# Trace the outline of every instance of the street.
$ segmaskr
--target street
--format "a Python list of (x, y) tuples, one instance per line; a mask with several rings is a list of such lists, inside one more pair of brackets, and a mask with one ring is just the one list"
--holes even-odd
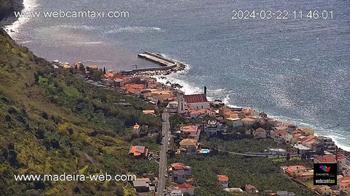
[(162, 142), (160, 153), (159, 172), (159, 179), (157, 193), (158, 196), (162, 196), (165, 195), (165, 191), (164, 193), (166, 181), (167, 167), (167, 158), (168, 144), (170, 129), (169, 117), (169, 113), (168, 113), (165, 111), (162, 115), (162, 139), (161, 144)]

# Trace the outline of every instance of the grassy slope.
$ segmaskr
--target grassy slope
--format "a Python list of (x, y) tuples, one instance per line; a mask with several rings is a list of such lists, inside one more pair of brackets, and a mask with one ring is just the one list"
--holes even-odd
[[(67, 71), (56, 72), (45, 60), (36, 57), (26, 49), (18, 46), (1, 29), (0, 38), (0, 150), (0, 195), (37, 192), (42, 193), (58, 193), (64, 191), (68, 193), (80, 192), (85, 193), (111, 193), (132, 192), (128, 184), (98, 183), (66, 183), (62, 182), (56, 183), (20, 183), (14, 181), (13, 174), (22, 174), (26, 173), (43, 174), (47, 173), (56, 174), (81, 172), (86, 173), (96, 173), (100, 172), (119, 173), (131, 172), (139, 174), (150, 171), (156, 172), (156, 165), (143, 160), (133, 160), (127, 156), (130, 141), (135, 143), (146, 143), (151, 145), (155, 143), (155, 139), (147, 139), (135, 141), (130, 140), (130, 131), (127, 127), (137, 122), (150, 124), (150, 130), (158, 131), (159, 121), (160, 120), (142, 115), (140, 110), (148, 106), (144, 103), (132, 97), (127, 97), (118, 93), (88, 85), (83, 80)], [(115, 104), (121, 99), (125, 99), (134, 106), (127, 109)]]

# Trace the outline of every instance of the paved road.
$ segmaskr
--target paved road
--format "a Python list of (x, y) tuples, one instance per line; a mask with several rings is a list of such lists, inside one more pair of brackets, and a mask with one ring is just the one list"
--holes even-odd
[(167, 172), (167, 159), (168, 143), (170, 132), (169, 113), (165, 112), (162, 115), (162, 142), (160, 154), (159, 171), (159, 179), (157, 193), (158, 196), (162, 196), (166, 195), (164, 193), (166, 181), (166, 177), (165, 176)]

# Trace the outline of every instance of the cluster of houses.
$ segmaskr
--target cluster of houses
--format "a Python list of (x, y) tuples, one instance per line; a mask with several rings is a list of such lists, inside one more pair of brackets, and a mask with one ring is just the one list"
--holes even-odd
[(167, 188), (168, 195), (173, 196), (194, 195), (194, 188), (193, 184), (192, 167), (188, 166), (183, 163), (172, 163), (168, 169), (168, 173), (170, 184)]
[[(199, 120), (201, 123), (187, 124), (180, 126), (178, 130), (173, 130), (174, 145), (176, 153), (197, 154), (208, 154), (212, 150), (202, 147), (199, 141), (202, 135), (209, 137), (220, 137), (224, 139), (247, 137), (258, 139), (271, 138), (278, 143), (289, 145), (294, 149), (290, 152), (283, 150), (282, 155), (295, 154), (301, 158), (313, 160), (316, 163), (333, 162), (338, 164), (339, 175), (338, 186), (334, 187), (324, 186), (316, 186), (312, 188), (316, 191), (328, 194), (330, 191), (333, 194), (339, 191), (350, 194), (350, 155), (339, 149), (331, 138), (316, 136), (313, 129), (307, 128), (300, 128), (294, 125), (281, 122), (277, 120), (270, 118), (264, 113), (259, 113), (251, 108), (232, 108), (224, 105), (220, 100), (210, 101), (207, 98), (207, 90), (205, 86), (203, 93), (187, 95), (176, 88), (172, 86), (161, 84), (153, 78), (140, 75), (129, 75), (104, 70), (99, 70), (97, 66), (85, 66), (81, 63), (72, 64), (56, 62), (52, 65), (56, 68), (60, 66), (66, 69), (80, 70), (84, 73), (89, 75), (92, 72), (98, 70), (104, 74), (101, 80), (105, 86), (116, 88), (126, 93), (138, 96), (144, 99), (154, 105), (154, 109), (143, 110), (144, 114), (155, 115), (157, 107), (164, 107), (171, 114), (177, 114), (189, 119)], [(180, 163), (173, 163), (169, 169), (169, 175), (174, 183), (170, 191), (171, 195), (180, 195), (186, 193), (191, 195), (193, 192), (193, 187), (191, 183), (191, 168)], [(299, 164), (281, 168), (282, 172), (301, 183), (306, 182), (311, 180), (313, 176), (313, 170)], [(251, 185), (241, 188), (228, 188), (228, 177), (220, 174), (217, 179), (225, 191), (240, 191), (251, 192), (258, 191)], [(131, 146), (129, 154), (134, 157), (144, 157), (149, 158), (150, 154), (146, 146)], [(147, 185), (149, 188), (140, 188), (140, 190), (152, 190), (152, 185), (153, 181), (148, 179), (140, 179), (133, 185)], [(134, 126), (135, 134), (140, 134), (138, 124)], [(282, 191), (276, 195), (292, 195), (292, 193), (288, 193)], [(204, 117), (210, 118), (207, 120), (203, 121)], [(282, 153), (278, 149), (277, 153)]]
[(312, 190), (316, 193), (320, 195), (350, 195), (350, 177), (347, 175), (343, 175), (342, 172), (343, 168), (340, 166), (345, 165), (341, 163), (348, 161), (344, 156), (340, 154), (336, 155), (330, 154), (325, 155), (318, 155), (313, 158), (313, 162), (316, 163), (327, 164), (331, 163), (338, 164), (338, 169), (339, 171), (337, 177), (337, 185), (330, 186), (324, 185), (313, 185), (314, 170), (303, 165), (298, 165), (282, 166), (281, 168), (282, 172), (298, 183), (303, 184)]

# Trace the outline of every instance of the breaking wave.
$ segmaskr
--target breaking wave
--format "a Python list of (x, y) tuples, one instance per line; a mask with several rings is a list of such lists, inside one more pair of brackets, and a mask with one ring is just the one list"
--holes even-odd
[(160, 32), (165, 32), (165, 31), (158, 27), (153, 27), (135, 26), (128, 26), (126, 27), (122, 27), (107, 31), (106, 33), (108, 34), (121, 33), (143, 33)]

